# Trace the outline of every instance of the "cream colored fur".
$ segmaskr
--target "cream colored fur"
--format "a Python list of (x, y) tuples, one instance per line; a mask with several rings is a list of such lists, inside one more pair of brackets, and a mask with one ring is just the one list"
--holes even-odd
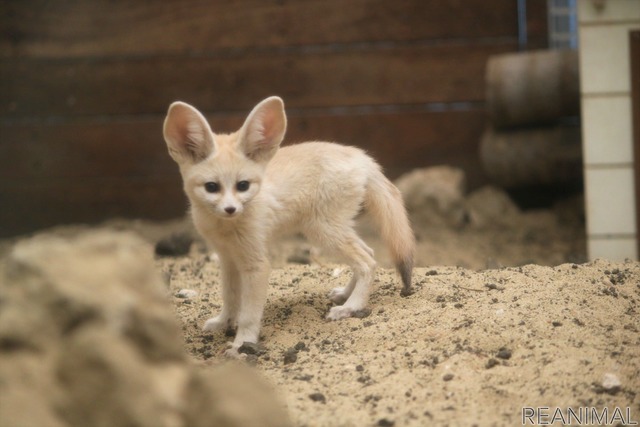
[(403, 283), (403, 296), (411, 293), (411, 274), (415, 242), (399, 191), (382, 173), (380, 167), (360, 149), (326, 142), (310, 142), (279, 148), (286, 130), (286, 117), (282, 100), (277, 97), (270, 97), (259, 103), (252, 111), (239, 131), (232, 134), (214, 134), (202, 114), (188, 104), (177, 102), (170, 106), (164, 126), (164, 134), (170, 154), (180, 167), (185, 191), (190, 201), (193, 220), (198, 231), (217, 252), (221, 260), (223, 308), (217, 316), (206, 321), (204, 331), (212, 331), (237, 327), (236, 337), (228, 354), (234, 356), (244, 342), (257, 342), (266, 296), (270, 268), (267, 252), (269, 241), (280, 232), (301, 232), (316, 246), (341, 254), (353, 270), (353, 278), (346, 287), (333, 289), (328, 297), (337, 304), (327, 314), (327, 319), (336, 320), (350, 316), (366, 307), (376, 265), (372, 251), (353, 230), (354, 219), (363, 208), (369, 211), (379, 227), (399, 270)]

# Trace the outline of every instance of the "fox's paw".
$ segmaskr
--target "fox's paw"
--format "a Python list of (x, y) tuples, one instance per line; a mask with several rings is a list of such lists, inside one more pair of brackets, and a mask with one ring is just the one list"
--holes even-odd
[(347, 291), (345, 287), (339, 287), (335, 288), (330, 291), (328, 296), (331, 301), (339, 305), (340, 305), (344, 304), (349, 297), (350, 296)]
[(332, 307), (326, 317), (329, 320), (338, 320), (350, 317), (352, 317), (354, 312), (351, 308), (340, 305), (341, 306), (336, 306)]
[(235, 349), (229, 349), (224, 352), (224, 357), (228, 359), (237, 360), (243, 360), (247, 358), (247, 354), (240, 353)]
[(204, 324), (203, 331), (208, 332), (215, 332), (226, 329), (229, 325), (229, 320), (221, 316), (217, 316), (207, 320)]
[(229, 359), (240, 360), (244, 360), (248, 357), (246, 353), (241, 353), (240, 351), (240, 347), (238, 347), (238, 345), (233, 342), (228, 342), (227, 344), (227, 348), (223, 353), (224, 357)]

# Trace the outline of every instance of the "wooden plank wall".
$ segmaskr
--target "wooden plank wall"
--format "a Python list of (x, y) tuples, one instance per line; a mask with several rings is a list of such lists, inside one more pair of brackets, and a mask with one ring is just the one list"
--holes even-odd
[[(169, 102), (179, 99), (193, 104), (206, 113), (215, 131), (234, 131), (251, 107), (264, 97), (277, 93), (285, 99), (290, 121), (287, 143), (313, 139), (333, 140), (363, 147), (377, 157), (392, 178), (415, 167), (447, 163), (465, 168), (471, 188), (484, 183), (476, 149), (484, 123), (484, 66), (489, 55), (519, 50), (516, 0), (224, 0), (167, 2), (162, 0), (0, 0), (0, 236), (14, 235), (57, 224), (77, 222), (95, 223), (113, 216), (164, 219), (184, 214), (186, 206), (177, 169), (166, 153), (160, 127)], [(546, 0), (527, 0), (527, 49), (546, 47)]]

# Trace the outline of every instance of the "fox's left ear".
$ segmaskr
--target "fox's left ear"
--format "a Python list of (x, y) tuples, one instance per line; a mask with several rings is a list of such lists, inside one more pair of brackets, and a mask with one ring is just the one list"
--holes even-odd
[(239, 139), (240, 149), (251, 159), (258, 162), (266, 162), (271, 159), (279, 147), (284, 137), (286, 131), (287, 121), (282, 99), (276, 96), (272, 96), (257, 104), (248, 116), (239, 132)]

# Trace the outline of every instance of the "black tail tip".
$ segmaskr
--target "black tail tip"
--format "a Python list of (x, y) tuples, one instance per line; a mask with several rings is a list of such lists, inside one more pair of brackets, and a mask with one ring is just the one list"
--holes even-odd
[(400, 293), (401, 297), (407, 297), (413, 294), (414, 292), (411, 281), (412, 281), (412, 276), (413, 262), (402, 262), (397, 265), (397, 269), (400, 274), (403, 286)]
[(400, 293), (401, 297), (408, 297), (412, 295), (415, 291), (411, 286), (407, 287), (405, 287), (403, 286)]

